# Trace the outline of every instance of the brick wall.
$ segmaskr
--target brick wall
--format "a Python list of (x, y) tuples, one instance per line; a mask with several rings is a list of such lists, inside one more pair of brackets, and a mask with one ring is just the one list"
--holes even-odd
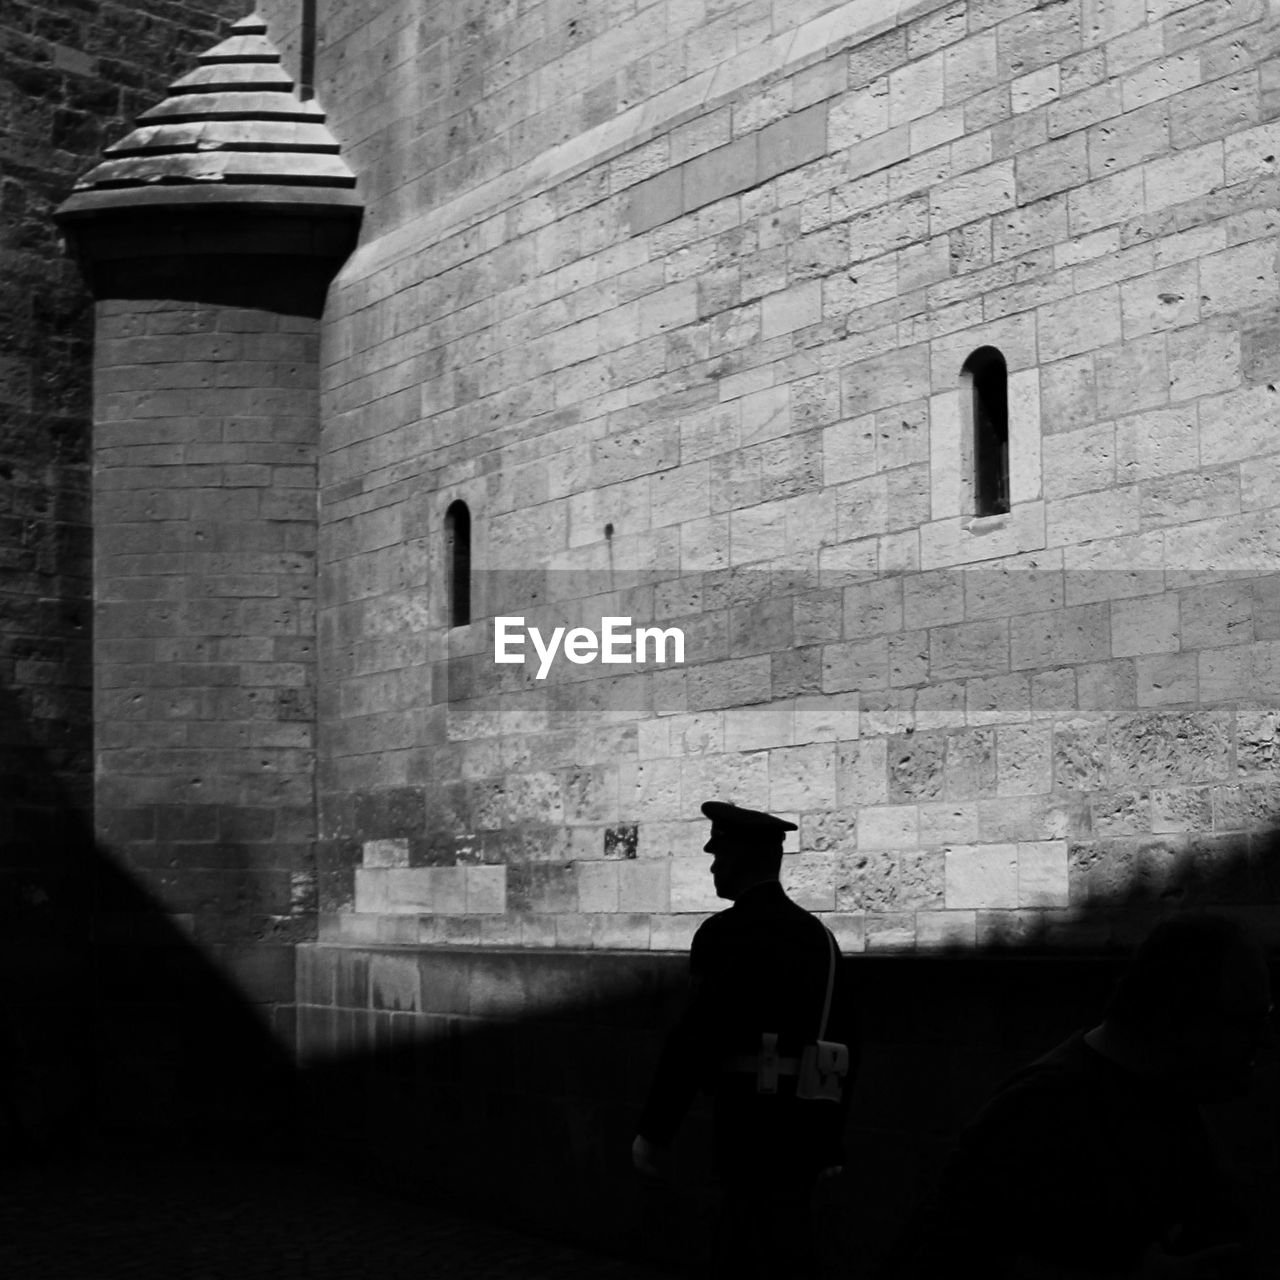
[[(1276, 423), (1275, 20), (1265, 3), (918, 2), (897, 7), (620, 5), (578, 52), (570, 11), (548, 8), (549, 29), (447, 6), (422, 25), (401, 5), (349, 11), (325, 32), (318, 91), (368, 190), (367, 238), (331, 296), (325, 331), (320, 557), (322, 902), (335, 938), (676, 949), (709, 909), (697, 803), (711, 794), (788, 813), (802, 826), (787, 881), (856, 951), (1062, 936), (1085, 900), (1212, 901), (1239, 909), (1270, 931), (1277, 894), (1256, 841), (1276, 819), (1277, 581), (1271, 427)], [(622, 615), (687, 631), (687, 663), (624, 668), (559, 663), (547, 677), (493, 662), (493, 615), (520, 614), (546, 631)], [(989, 344), (1008, 362), (1011, 511), (974, 518), (963, 362)], [(443, 512), (460, 497), (472, 509), (477, 621), (447, 627)], [(468, 116), (449, 160), (436, 143), (455, 118), (418, 102), (436, 89)], [(1228, 848), (1240, 856), (1237, 878), (1195, 879)], [(1126, 937), (1133, 926), (1093, 915), (1092, 943)], [(641, 63), (655, 70), (634, 105), (623, 88)]]

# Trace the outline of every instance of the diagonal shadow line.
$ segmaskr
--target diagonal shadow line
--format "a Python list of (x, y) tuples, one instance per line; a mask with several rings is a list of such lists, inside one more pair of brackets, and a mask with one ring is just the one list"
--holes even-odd
[[(677, 1266), (704, 1248), (713, 1194), (706, 1174), (709, 1116), (696, 1111), (679, 1142), (675, 1188), (661, 1195), (637, 1186), (628, 1166), (628, 1146), (661, 1038), (682, 1000), (684, 957), (654, 954), (433, 952), (416, 959), (417, 985), (399, 965), (395, 948), (318, 948), (309, 953), (300, 972), (299, 1030), (306, 1109), (325, 1118), (323, 1145), (389, 1188), (476, 1209), (515, 1226)], [(930, 954), (864, 955), (853, 961), (862, 1003), (864, 1058), (849, 1123), (850, 1176), (825, 1191), (820, 1214), (832, 1274), (876, 1275), (886, 1265), (890, 1241), (944, 1153), (951, 1134), (1003, 1077), (1099, 1016), (1129, 946), (1171, 911), (1207, 908), (1273, 921), (1280, 901), (1280, 833), (1272, 828), (1226, 836), (1153, 836), (1112, 840), (1094, 871), (1083, 867), (1090, 895), (1070, 912), (1054, 912), (973, 950), (946, 947)], [(1236, 1152), (1275, 1180), (1276, 1082), (1273, 1073), (1262, 1080), (1258, 1096), (1225, 1120)]]
[[(321, 1160), (398, 1197), (447, 1203), (516, 1227), (674, 1266), (700, 1255), (713, 1192), (704, 1170), (709, 1116), (696, 1109), (676, 1152), (681, 1172), (668, 1192), (638, 1188), (627, 1165), (628, 1142), (661, 1039), (683, 997), (685, 959), (676, 954), (441, 951), (313, 946), (301, 950), (298, 1065), (244, 997), (147, 892), (99, 845), (23, 723), (18, 698), (0, 689), (0, 715), (8, 727), (3, 885), (7, 1125), (32, 1155), (129, 1150), (173, 1157)], [(859, 1275), (877, 1275), (891, 1235), (953, 1129), (1003, 1075), (1096, 1014), (1119, 967), (1120, 949), (1170, 910), (1207, 905), (1273, 920), (1280, 900), (1280, 831), (1115, 840), (1085, 877), (1096, 891), (1076, 908), (970, 951), (860, 957), (855, 962), (863, 1009), (864, 1063), (849, 1123), (853, 1175), (827, 1194), (819, 1215), (832, 1268), (855, 1259)], [(1237, 1145), (1275, 1174), (1275, 1079), (1237, 1122)], [(377, 977), (378, 967), (412, 962), (419, 978), (407, 995)]]
[(291, 1055), (272, 1035), (265, 1021), (150, 892), (93, 839), (88, 820), (24, 723), (20, 699), (10, 689), (0, 689), (0, 720), (6, 727), (3, 788), (0, 799), (0, 1032), (5, 1085), (0, 1123), (7, 1153), (47, 1158), (106, 1150), (173, 1151), (176, 1136), (191, 1152), (243, 1151), (243, 1127), (254, 1126), (265, 1147), (286, 1148), (296, 1123)]

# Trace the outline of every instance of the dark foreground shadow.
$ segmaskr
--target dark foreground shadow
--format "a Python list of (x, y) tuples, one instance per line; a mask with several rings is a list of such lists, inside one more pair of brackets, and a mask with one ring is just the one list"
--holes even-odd
[(0, 823), (0, 1160), (13, 1164), (126, 1152), (151, 1155), (187, 1151), (222, 1155), (287, 1151), (298, 1129), (296, 1081), (288, 1051), (271, 1032), (260, 1011), (252, 1008), (150, 894), (94, 842), (85, 813), (24, 727), (17, 698), (0, 689), (0, 721), (5, 727)]
[[(323, 1149), (363, 1169), (391, 1189), (482, 1210), (505, 1222), (698, 1273), (716, 1197), (708, 1175), (708, 1116), (696, 1110), (679, 1139), (674, 1182), (665, 1189), (639, 1183), (629, 1169), (629, 1144), (659, 1044), (682, 999), (684, 957), (645, 954), (436, 951), (401, 961), (393, 951), (310, 948), (300, 974), (301, 1081), (310, 1114), (323, 1118)], [(882, 1276), (893, 1242), (936, 1173), (954, 1133), (1006, 1076), (1098, 1018), (1130, 947), (1171, 911), (1212, 907), (1260, 925), (1276, 915), (1280, 841), (1272, 830), (1204, 844), (1153, 837), (1114, 851), (1122, 870), (1072, 913), (990, 938), (980, 949), (865, 956), (852, 960), (862, 1006), (864, 1057), (849, 1123), (847, 1173), (820, 1189), (817, 1215), (828, 1276)], [(1250, 1097), (1219, 1111), (1220, 1127), (1258, 1196), (1275, 1195), (1278, 1076), (1268, 1065)], [(1280, 1257), (1280, 1240), (1264, 1244)]]
[[(50, 1187), (106, 1159), (156, 1162), (172, 1170), (170, 1189), (199, 1186), (215, 1166), (319, 1169), (411, 1217), (447, 1207), (478, 1219), (682, 1271), (698, 1270), (715, 1196), (708, 1174), (708, 1117), (696, 1110), (680, 1137), (671, 1186), (639, 1185), (629, 1167), (629, 1143), (661, 1040), (684, 996), (685, 958), (671, 954), (304, 946), (298, 950), (298, 1066), (277, 1022), (272, 1027), (92, 836), (31, 741), (23, 741), (16, 704), (0, 693), (9, 728), (3, 879), (3, 1110), (0, 1124), (11, 1190), (27, 1185), (42, 1162)], [(1266, 923), (1280, 912), (1280, 835), (1261, 832), (1178, 850), (1161, 838), (1129, 843), (1124, 871), (1068, 916), (991, 940), (977, 951), (868, 955), (853, 960), (861, 1002), (865, 1054), (848, 1128), (848, 1173), (822, 1188), (817, 1213), (827, 1275), (880, 1276), (892, 1240), (937, 1166), (952, 1133), (1006, 1074), (1097, 1017), (1129, 944), (1169, 911), (1211, 905)], [(1261, 1195), (1276, 1193), (1277, 1078), (1268, 1067), (1252, 1096), (1222, 1114), (1230, 1145)], [(39, 1275), (58, 1275), (58, 1254), (78, 1258), (74, 1223), (47, 1239)], [(329, 1211), (315, 1204), (315, 1231), (321, 1240)], [(286, 1187), (284, 1172), (258, 1185)]]

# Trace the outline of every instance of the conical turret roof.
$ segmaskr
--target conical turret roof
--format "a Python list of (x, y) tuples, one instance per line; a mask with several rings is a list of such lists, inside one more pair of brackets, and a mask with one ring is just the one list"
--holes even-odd
[(325, 114), (314, 101), (300, 99), (261, 18), (254, 14), (234, 24), (231, 36), (200, 56), (197, 68), (173, 83), (165, 100), (139, 117), (135, 130), (105, 151), (104, 159), (80, 179), (57, 215), (65, 221), (109, 210), (257, 203), (304, 205), (316, 211), (359, 208), (354, 175), (339, 155), (339, 145), (325, 125)]

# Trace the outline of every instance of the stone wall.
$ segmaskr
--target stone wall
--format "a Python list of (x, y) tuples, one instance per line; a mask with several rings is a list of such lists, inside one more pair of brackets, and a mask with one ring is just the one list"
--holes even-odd
[(89, 612), (89, 444), (92, 307), (74, 264), (66, 257), (51, 215), (79, 175), (124, 131), (134, 115), (154, 104), (168, 69), (210, 43), (239, 4), (84, 5), (71, 12), (18, 0), (6, 10), (0, 46), (0, 76), (7, 104), (0, 125), (0, 279), (0, 402), (3, 406), (0, 471), (4, 486), (0, 639), (0, 680), (12, 709), (6, 711), (6, 778), (0, 802), (14, 831), (6, 850), (33, 837), (47, 843), (54, 834), (52, 809), (70, 807), (87, 816), (90, 803)]
[[(293, 1001), (292, 943), (314, 932), (315, 908), (313, 775), (316, 321), (264, 306), (124, 299), (99, 304), (96, 347), (95, 520), (97, 825), (101, 837), (206, 953), (222, 957), (255, 1002), (287, 1008)], [(227, 261), (224, 278), (243, 268)]]
[[(124, 905), (142, 922), (151, 908), (124, 889), (92, 842), (90, 450), (92, 303), (50, 217), (77, 177), (157, 99), (174, 64), (187, 61), (241, 11), (240, 1), (60, 5), (14, 0), (0, 18), (0, 512), (0, 918), (3, 925), (3, 979), (0, 983), (0, 1037), (6, 1059), (6, 1147), (12, 1151), (66, 1132), (84, 1113), (105, 1038), (93, 1005), (105, 990), (123, 991), (117, 964), (94, 952), (93, 906)], [(122, 1017), (109, 1039), (133, 1067), (154, 1029), (154, 1023)], [(122, 1080), (142, 1078), (125, 1069)]]
[[(341, 1158), (398, 1195), (458, 1205), (487, 1219), (673, 1265), (674, 1274), (689, 1274), (710, 1247), (715, 1205), (706, 1101), (695, 1106), (674, 1143), (670, 1188), (649, 1187), (629, 1169), (629, 1148), (661, 1040), (687, 989), (682, 957), (521, 950), (306, 945), (299, 947), (299, 1051), (312, 1140), (323, 1159)], [(1005, 1076), (1097, 1017), (1118, 967), (1117, 961), (1084, 956), (958, 955), (864, 956), (848, 962), (860, 1005), (861, 1060), (845, 1137), (846, 1173), (818, 1190), (815, 1227), (826, 1276), (881, 1277), (911, 1214), (927, 1194), (953, 1133)], [(1276, 1118), (1275, 1071), (1267, 1072), (1265, 1089), (1216, 1117), (1259, 1205), (1274, 1203)], [(1263, 1209), (1258, 1260), (1280, 1257), (1280, 1225)]]
[[(1212, 902), (1237, 908), (1270, 930), (1277, 896), (1255, 838), (1274, 820), (1279, 631), (1275, 491), (1277, 26), (1266, 3), (1000, 2), (673, 4), (586, 9), (443, 6), (421, 23), (396, 3), (326, 19), (317, 89), (370, 200), (365, 241), (332, 292), (324, 333), (320, 559), (322, 904), (334, 939), (679, 949), (713, 902), (706, 885), (698, 802), (712, 795), (791, 814), (802, 827), (787, 882), (854, 950), (1081, 937), (1070, 925), (1086, 901)], [(521, 615), (545, 632), (614, 616), (685, 629), (687, 660), (611, 669), (558, 662), (548, 674), (494, 662), (494, 615)], [(966, 357), (994, 345), (1007, 360), (1011, 510), (974, 516)], [(459, 498), (472, 512), (476, 620), (448, 626), (443, 514)], [(1090, 944), (1128, 937), (1133, 926), (1093, 913)], [(1227, 846), (1242, 856), (1235, 879), (1200, 877)]]

